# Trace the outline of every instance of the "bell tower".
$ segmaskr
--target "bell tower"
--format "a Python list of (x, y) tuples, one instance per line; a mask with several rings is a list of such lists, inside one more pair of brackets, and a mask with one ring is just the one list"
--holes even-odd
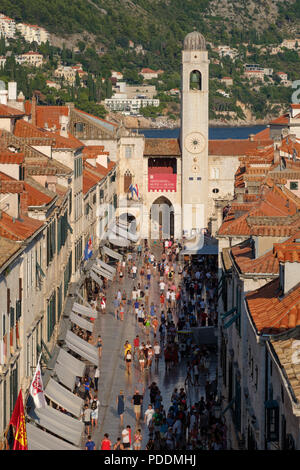
[(198, 231), (207, 226), (208, 188), (208, 104), (209, 82), (209, 62), (205, 39), (199, 32), (193, 31), (184, 38), (184, 47), (182, 52), (181, 95), (181, 132), (180, 136), (182, 159), (182, 226), (183, 234), (189, 236), (194, 230)]

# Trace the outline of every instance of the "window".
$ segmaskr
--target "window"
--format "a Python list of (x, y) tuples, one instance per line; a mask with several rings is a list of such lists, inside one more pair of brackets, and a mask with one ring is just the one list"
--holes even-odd
[(298, 190), (298, 181), (291, 181), (290, 184), (290, 190)]
[(212, 179), (219, 179), (220, 177), (220, 169), (218, 168), (212, 168), (211, 175)]
[(93, 194), (93, 200), (92, 198), (93, 201), (94, 206), (96, 203), (96, 194)]
[(202, 77), (200, 71), (196, 70), (195, 70), (191, 72), (190, 77), (190, 90), (192, 90), (201, 91), (202, 87)]
[(215, 194), (219, 193), (219, 189), (217, 188), (215, 188), (211, 191)]
[(132, 156), (132, 150), (133, 150), (132, 146), (127, 145), (126, 147), (125, 145), (125, 158), (131, 158)]
[(272, 401), (267, 402), (266, 407), (267, 407), (266, 414), (266, 419), (267, 437), (267, 441), (271, 442), (278, 441), (279, 439), (279, 407), (277, 402), (272, 400)]
[(50, 222), (50, 223), (47, 228), (47, 266), (49, 265), (53, 258), (56, 250), (56, 221), (55, 219)]
[(48, 341), (50, 341), (55, 325), (56, 321), (56, 294), (57, 293), (53, 292), (48, 302), (47, 306), (47, 310), (48, 330)]

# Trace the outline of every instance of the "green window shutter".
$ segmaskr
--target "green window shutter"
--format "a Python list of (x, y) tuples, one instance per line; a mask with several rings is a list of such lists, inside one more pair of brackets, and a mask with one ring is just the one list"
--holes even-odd
[(15, 324), (15, 311), (14, 307), (10, 307), (10, 327), (13, 328)]
[(16, 303), (16, 320), (18, 321), (21, 316), (22, 302), (21, 300), (17, 300)]
[(61, 218), (60, 216), (57, 220), (57, 250), (59, 254), (61, 247)]
[(230, 319), (223, 327), (225, 329), (226, 329), (232, 325), (232, 324), (238, 320), (241, 314), (239, 313), (238, 313)]
[(230, 315), (234, 313), (235, 313), (235, 312), (237, 309), (237, 307), (235, 307), (225, 313), (223, 314), (221, 314), (221, 318), (224, 319), (228, 317)]

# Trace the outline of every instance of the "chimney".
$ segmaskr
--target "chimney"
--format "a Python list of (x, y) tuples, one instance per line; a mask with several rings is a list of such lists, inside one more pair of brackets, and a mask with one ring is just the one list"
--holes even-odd
[(0, 90), (0, 104), (5, 105), (7, 105), (7, 97), (8, 93), (7, 90)]
[(27, 216), (28, 214), (28, 192), (24, 190), (21, 194), (20, 197), (19, 212), (19, 216)]
[(280, 288), (283, 295), (285, 295), (299, 283), (300, 277), (300, 244), (296, 242), (289, 242), (291, 243), (274, 244), (273, 250), (278, 259), (279, 263), (279, 274)]
[(34, 95), (32, 98), (31, 116), (31, 122), (35, 127), (36, 125), (36, 98)]
[(68, 137), (68, 123), (69, 121), (68, 116), (62, 115), (59, 116), (60, 130), (60, 135), (63, 137)]
[(8, 101), (14, 101), (14, 103), (17, 99), (17, 83), (15, 82), (8, 82)]
[(254, 134), (250, 134), (249, 137), (249, 139), (252, 143), (254, 140)]
[(274, 150), (274, 164), (279, 164), (280, 162), (280, 151), (278, 147), (276, 145), (276, 148)]

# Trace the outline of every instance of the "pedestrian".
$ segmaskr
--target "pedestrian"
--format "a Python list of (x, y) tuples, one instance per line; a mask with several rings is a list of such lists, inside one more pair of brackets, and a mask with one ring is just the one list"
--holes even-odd
[(96, 393), (91, 403), (91, 424), (92, 428), (95, 427), (97, 428), (98, 424), (98, 414), (99, 410), (100, 402), (98, 399), (98, 397)]
[(147, 363), (147, 367), (150, 371), (151, 369), (153, 357), (153, 352), (152, 347), (151, 345), (148, 349)]
[(144, 350), (142, 349), (140, 349), (138, 353), (138, 357), (140, 368), (140, 372), (143, 373), (144, 371), (146, 359), (145, 360)]
[(135, 432), (134, 436), (133, 449), (137, 451), (140, 450), (141, 450), (141, 446), (142, 438), (141, 429), (139, 429)]
[(124, 447), (121, 441), (121, 439), (119, 436), (117, 439), (117, 442), (114, 444), (113, 449), (114, 450), (124, 450)]
[(120, 308), (120, 313), (119, 311), (120, 316), (120, 320), (123, 321), (124, 319), (124, 305), (122, 304)]
[(98, 352), (98, 357), (101, 358), (102, 354), (102, 339), (100, 335), (99, 334), (97, 340), (96, 345)]
[(85, 445), (85, 450), (97, 450), (95, 449), (96, 445), (95, 447), (95, 442), (91, 440), (91, 435), (88, 435), (88, 439)]
[(115, 295), (114, 302), (114, 307), (115, 319), (118, 319), (118, 311), (120, 304), (120, 302), (117, 296), (118, 295)]
[(143, 400), (143, 395), (140, 394), (138, 389), (136, 389), (135, 393), (132, 398), (131, 402), (133, 403), (134, 407), (134, 411), (136, 419), (136, 421), (138, 424), (140, 419), (141, 413), (141, 407)]
[(91, 378), (89, 376), (85, 376), (84, 379), (84, 384), (83, 382), (84, 388), (84, 399), (88, 401), (89, 402), (92, 397), (90, 389), (91, 382)]
[(100, 371), (99, 367), (95, 366), (94, 378), (95, 390), (97, 393), (98, 389), (98, 383), (100, 376)]
[(111, 450), (111, 441), (109, 439), (109, 434), (105, 433), (104, 436), (104, 437), (101, 443), (101, 450)]
[(122, 390), (120, 390), (119, 394), (116, 401), (117, 401), (117, 412), (120, 418), (120, 425), (123, 426), (123, 420), (125, 407), (124, 398), (124, 391)]
[(82, 414), (83, 420), (85, 427), (85, 433), (89, 435), (90, 434), (91, 418), (91, 410), (88, 406), (87, 404), (85, 405), (84, 406), (84, 410)]
[(140, 335), (136, 335), (136, 337), (134, 339), (133, 343), (134, 347), (133, 356), (135, 356), (138, 352), (140, 343), (139, 336)]
[(151, 423), (152, 419), (152, 418), (155, 411), (153, 408), (152, 404), (150, 404), (149, 403), (148, 408), (144, 414), (144, 423), (147, 425), (148, 429)]
[(161, 350), (161, 348), (158, 342), (159, 341), (155, 341), (153, 350), (154, 348), (155, 361), (155, 365), (158, 366)]
[(128, 349), (125, 354), (125, 360), (126, 370), (128, 374), (132, 373), (130, 371), (132, 360), (132, 356), (131, 349)]
[(129, 431), (128, 426), (127, 427), (123, 429), (122, 434), (122, 439), (123, 449), (125, 450), (129, 450), (130, 448), (130, 435)]

